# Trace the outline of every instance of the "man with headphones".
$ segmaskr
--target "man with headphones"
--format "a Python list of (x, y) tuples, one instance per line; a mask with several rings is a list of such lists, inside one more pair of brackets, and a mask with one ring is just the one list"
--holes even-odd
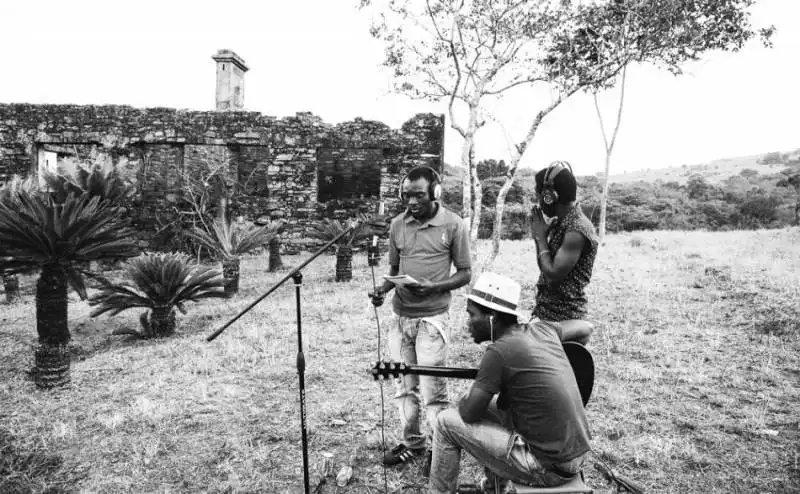
[(562, 341), (572, 340), (587, 344), (592, 331), (592, 325), (581, 320), (586, 316), (587, 299), (584, 291), (590, 281), (598, 246), (598, 238), (591, 222), (584, 214), (576, 201), (577, 185), (570, 164), (564, 161), (556, 161), (535, 175), (537, 205), (532, 210), (532, 230), (537, 249), (537, 260), (541, 274), (537, 283), (536, 305), (533, 311), (534, 319), (529, 323), (533, 327), (551, 327), (556, 330)]
[[(417, 283), (395, 286), (391, 281), (385, 281), (370, 297), (375, 306), (381, 306), (388, 291), (395, 289), (392, 305), (397, 320), (388, 329), (389, 356), (393, 360), (410, 364), (439, 366), (446, 365), (449, 330), (448, 325), (451, 291), (468, 284), (471, 278), (471, 261), (468, 231), (461, 217), (443, 206), (439, 201), (442, 193), (441, 181), (437, 172), (428, 166), (419, 166), (410, 170), (400, 183), (400, 198), (406, 208), (405, 212), (392, 219), (389, 230), (389, 252), (390, 276), (409, 274)], [(428, 439), (421, 431), (421, 404), (425, 407), (428, 424), (432, 425), (438, 413), (449, 406), (449, 401), (445, 379), (440, 377), (408, 375), (396, 381), (397, 388), (396, 399), (398, 403), (402, 425), (402, 442), (385, 455), (383, 461), (387, 465), (403, 464), (426, 454)]]
[(469, 332), (476, 344), (489, 342), (470, 390), (459, 402), (457, 408), (450, 408), (439, 414), (436, 422), (429, 490), (432, 494), (456, 492), (462, 451), (469, 453), (485, 467), (488, 481), (493, 477), (533, 486), (559, 486), (577, 476), (589, 450), (591, 437), (579, 389), (569, 361), (554, 329), (532, 332), (518, 322), (521, 285), (512, 279), (490, 272), (482, 272), (467, 297)]

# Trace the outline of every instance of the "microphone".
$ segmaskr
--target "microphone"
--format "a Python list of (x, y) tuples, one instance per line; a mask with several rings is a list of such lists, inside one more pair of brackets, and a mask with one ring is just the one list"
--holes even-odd
[[(387, 227), (386, 221), (384, 217), (384, 203), (382, 200), (379, 204), (378, 213), (377, 217), (373, 217), (370, 226), (373, 230), (372, 245), (368, 250), (368, 262), (371, 267), (377, 265), (379, 256), (378, 245), (378, 235), (376, 229), (385, 231)], [(378, 221), (381, 225), (375, 225)], [(374, 278), (373, 283), (374, 285)]]
[[(384, 215), (384, 202), (380, 200), (378, 212), (378, 217), (383, 217)], [(373, 240), (372, 245), (373, 247), (377, 247), (378, 235), (373, 235)], [(385, 220), (382, 221), (385, 223)]]

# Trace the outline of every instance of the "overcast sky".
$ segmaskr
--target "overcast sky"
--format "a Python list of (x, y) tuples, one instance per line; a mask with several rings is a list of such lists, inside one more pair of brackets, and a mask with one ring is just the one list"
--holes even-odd
[[(210, 110), (214, 107), (215, 64), (210, 57), (220, 48), (233, 49), (251, 67), (245, 78), (245, 109), (281, 117), (309, 110), (331, 124), (359, 117), (380, 120), (396, 128), (417, 112), (445, 113), (446, 105), (412, 100), (391, 93), (389, 75), (380, 68), (382, 45), (368, 35), (369, 19), (355, 8), (356, 0), (207, 1), (139, 0), (133, 2), (74, 0), (7, 0), (0, 8), (0, 54), (4, 63), (0, 77), (0, 102), (106, 104)], [(614, 172), (708, 162), (712, 159), (800, 148), (800, 70), (800, 0), (759, 0), (751, 18), (756, 27), (774, 24), (778, 30), (772, 50), (753, 42), (739, 54), (710, 54), (705, 60), (687, 67), (685, 75), (678, 77), (645, 66), (630, 69), (625, 111), (612, 166)], [(574, 97), (548, 116), (523, 160), (523, 166), (540, 167), (555, 159), (569, 159), (579, 175), (601, 171), (605, 154), (591, 97)], [(492, 107), (504, 128), (487, 129), (479, 136), (478, 157), (508, 158), (508, 138), (521, 139), (533, 115), (547, 101), (530, 92), (520, 91)], [(458, 163), (460, 138), (450, 130), (446, 137), (446, 162)], [(611, 118), (614, 102), (604, 95), (603, 104)]]

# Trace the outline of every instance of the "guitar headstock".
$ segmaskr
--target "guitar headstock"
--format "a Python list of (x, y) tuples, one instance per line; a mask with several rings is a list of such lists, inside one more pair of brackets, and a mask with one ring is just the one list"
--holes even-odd
[(408, 366), (402, 362), (395, 362), (379, 361), (374, 364), (371, 370), (374, 380), (393, 378), (397, 378), (408, 373), (409, 371)]

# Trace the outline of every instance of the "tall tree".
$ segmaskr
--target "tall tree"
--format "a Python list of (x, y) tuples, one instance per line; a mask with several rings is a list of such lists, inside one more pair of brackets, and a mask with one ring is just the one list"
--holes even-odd
[(598, 99), (598, 92), (593, 92), (593, 98), (603, 140), (605, 152), (605, 161), (603, 181), (600, 202), (600, 210), (598, 232), (601, 243), (605, 237), (606, 229), (607, 208), (610, 174), (610, 170), (611, 158), (621, 124), (625, 94), (625, 87), (627, 76), (627, 67), (624, 67), (621, 74), (620, 88), (620, 92), (615, 123), (612, 131), (610, 137), (606, 131)]
[[(481, 206), (481, 188), (475, 158), (477, 132), (487, 121), (485, 99), (499, 96), (516, 87), (546, 81), (547, 74), (540, 69), (541, 47), (551, 38), (551, 33), (562, 31), (573, 12), (555, 3), (535, 1), (457, 0), (362, 0), (361, 6), (374, 11), (371, 34), (385, 43), (386, 54), (385, 65), (393, 70), (395, 89), (412, 97), (437, 101), (447, 101), (450, 125), (462, 138), (461, 164), (467, 172), (463, 179), (462, 213), (470, 228), (471, 241), (477, 240)], [(513, 176), (516, 170), (508, 170), (505, 174)]]
[[(474, 158), (477, 132), (486, 122), (485, 102), (519, 86), (545, 85), (551, 88), (552, 99), (531, 110), (531, 119), (524, 137), (513, 146), (504, 185), (498, 193), (490, 264), (498, 254), (504, 202), (514, 180), (519, 162), (532, 142), (544, 118), (575, 93), (612, 87), (625, 67), (633, 63), (655, 63), (678, 75), (682, 64), (714, 49), (736, 51), (749, 39), (758, 33), (751, 28), (747, 10), (755, 0), (613, 0), (582, 3), (565, 0), (428, 0), (421, 2), (410, 0), (361, 0), (361, 6), (374, 8), (376, 12), (371, 33), (386, 44), (385, 65), (393, 69), (396, 89), (413, 97), (447, 102), (451, 125), (463, 138), (461, 161), (468, 173), (464, 181), (463, 212), (470, 225), (471, 240), (476, 240), (480, 217), (481, 192)], [(767, 43), (773, 29), (760, 30), (761, 38)]]

